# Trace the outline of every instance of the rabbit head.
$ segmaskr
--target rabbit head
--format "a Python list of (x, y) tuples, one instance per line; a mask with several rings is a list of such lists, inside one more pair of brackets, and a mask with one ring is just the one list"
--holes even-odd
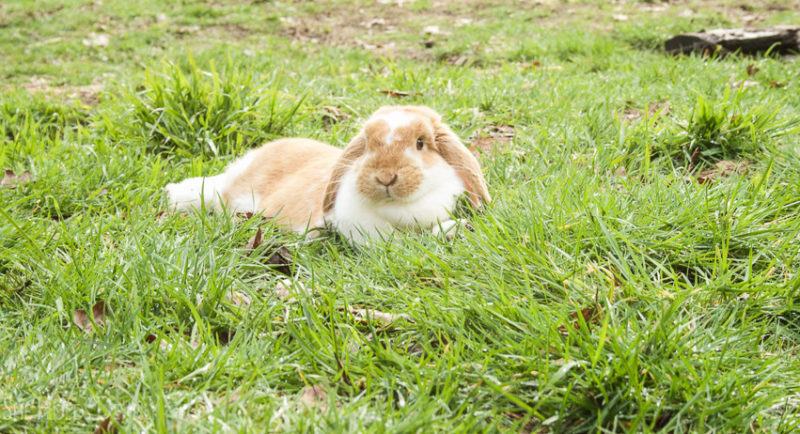
[(438, 221), (447, 220), (460, 194), (466, 192), (473, 206), (478, 207), (484, 202), (490, 202), (490, 197), (478, 162), (436, 112), (427, 107), (415, 106), (382, 107), (368, 119), (362, 130), (347, 146), (335, 165), (324, 195), (323, 208), (327, 220), (345, 232), (349, 226), (359, 226), (371, 232), (371, 228), (420, 226), (429, 228)]

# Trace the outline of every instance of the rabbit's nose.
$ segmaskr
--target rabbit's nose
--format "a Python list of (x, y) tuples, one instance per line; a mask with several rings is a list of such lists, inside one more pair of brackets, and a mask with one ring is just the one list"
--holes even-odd
[(381, 172), (376, 175), (375, 180), (380, 184), (386, 187), (393, 185), (397, 181), (398, 177), (396, 173), (385, 172)]

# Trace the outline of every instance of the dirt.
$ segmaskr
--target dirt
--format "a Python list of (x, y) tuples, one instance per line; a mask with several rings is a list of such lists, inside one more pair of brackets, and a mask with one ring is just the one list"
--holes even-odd
[[(433, 1), (428, 8), (415, 9), (416, 2), (405, 0), (380, 0), (372, 4), (337, 3), (318, 13), (308, 13), (310, 1), (297, 1), (288, 10), (281, 11), (282, 35), (300, 42), (354, 47), (370, 50), (382, 56), (411, 58), (421, 60), (434, 60), (459, 66), (481, 66), (480, 62), (470, 62), (469, 56), (462, 54), (446, 54), (436, 59), (433, 49), (461, 26), (482, 23), (482, 13), (509, 2), (472, 0), (452, 1)], [(617, 2), (605, 6), (557, 0), (527, 0), (514, 3), (515, 13), (529, 17), (533, 27), (551, 28), (579, 21), (585, 27), (595, 30), (610, 31), (620, 22), (635, 22), (644, 17), (664, 14), (684, 18), (700, 17), (713, 13), (731, 21), (734, 26), (757, 26), (768, 18), (771, 13), (800, 7), (800, 0), (791, 0), (786, 2), (756, 1), (736, 6), (720, 0), (713, 1)], [(393, 38), (393, 34), (418, 35), (418, 41), (410, 41), (405, 38)]]
[(93, 105), (99, 101), (99, 96), (103, 89), (103, 85), (96, 78), (91, 85), (77, 86), (69, 86), (65, 85), (51, 86), (50, 82), (47, 77), (32, 76), (29, 81), (22, 86), (31, 93), (42, 93), (63, 99), (68, 102), (78, 100), (87, 105)]
[[(423, 10), (415, 10), (408, 1), (395, 1), (383, 0), (370, 5), (337, 4), (320, 13), (307, 15), (301, 12), (303, 1), (296, 12), (298, 16), (283, 16), (280, 20), (284, 28), (280, 33), (296, 41), (353, 47), (370, 50), (380, 55), (432, 59), (434, 54), (430, 49), (451, 33), (454, 28), (478, 22), (477, 13), (501, 2), (484, 2), (476, 0), (468, 0), (457, 2), (433, 2), (430, 7)], [(415, 34), (419, 36), (417, 41), (408, 41), (404, 38), (393, 38), (392, 34)], [(533, 6), (539, 2), (525, 1)]]

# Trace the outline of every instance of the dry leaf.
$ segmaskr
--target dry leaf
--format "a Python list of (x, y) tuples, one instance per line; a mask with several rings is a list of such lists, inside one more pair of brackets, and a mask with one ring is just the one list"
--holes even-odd
[(512, 125), (493, 125), (478, 131), (471, 136), (472, 144), (468, 149), (478, 157), (482, 154), (491, 156), (499, 150), (501, 146), (510, 142), (515, 136), (515, 127)]
[(378, 92), (389, 96), (395, 98), (402, 97), (406, 97), (414, 95), (418, 96), (423, 94), (420, 92), (401, 91), (397, 90), (379, 90)]
[(92, 47), (104, 47), (108, 46), (110, 38), (108, 34), (104, 34), (88, 33), (87, 38), (82, 41), (85, 46)]
[[(283, 279), (276, 284), (275, 292), (277, 297), (281, 300), (286, 299), (292, 295), (290, 289), (292, 286), (292, 280), (287, 278), (288, 279)], [(307, 292), (305, 286), (300, 282), (296, 282), (295, 285), (301, 292)]]
[(324, 412), (327, 408), (327, 393), (319, 384), (314, 386), (307, 386), (303, 388), (299, 407), (305, 406), (308, 407), (318, 407)]
[(255, 235), (250, 238), (245, 248), (251, 251), (248, 253), (248, 257), (252, 252), (252, 251), (261, 245), (262, 241), (263, 234), (261, 228), (259, 227)]
[(721, 177), (725, 177), (735, 173), (736, 174), (742, 174), (746, 172), (751, 163), (747, 161), (736, 162), (734, 161), (723, 160), (716, 163), (714, 168), (707, 169), (699, 172), (696, 176), (697, 182), (700, 184), (709, 183)]
[(199, 31), (201, 29), (199, 25), (192, 25), (188, 26), (181, 26), (177, 28), (177, 33), (182, 35), (184, 34), (195, 33)]
[[(279, 246), (265, 255), (266, 259), (262, 261), (265, 265), (268, 265), (275, 270), (286, 275), (291, 275), (292, 271), (292, 256), (290, 251), (284, 246)], [(259, 227), (256, 234), (248, 241), (246, 248), (248, 251), (247, 255), (250, 256), (263, 242), (263, 233), (260, 227)]]
[(735, 81), (731, 83), (732, 87), (737, 88), (746, 89), (752, 87), (759, 86), (760, 84), (759, 82), (750, 80), (738, 80), (740, 81)]
[[(668, 114), (670, 110), (669, 102), (665, 99), (662, 100), (655, 103), (651, 103), (647, 104), (647, 117), (651, 119), (657, 116), (662, 116)], [(632, 107), (635, 103), (629, 100), (630, 101), (626, 101), (626, 107), (623, 112), (622, 117), (624, 121), (631, 122), (643, 119), (646, 111)]]
[(753, 64), (749, 64), (746, 68), (746, 71), (747, 75), (751, 77), (757, 73), (760, 69), (761, 68), (759, 68)]
[[(228, 344), (233, 338), (235, 334), (235, 330), (225, 328), (221, 328), (214, 331), (215, 335), (219, 344)], [(195, 350), (200, 344), (193, 341), (192, 346)]]
[(454, 54), (443, 57), (443, 60), (446, 60), (447, 63), (454, 66), (463, 66), (467, 65), (470, 61), (470, 57), (463, 55)]
[(263, 263), (271, 266), (271, 268), (285, 275), (291, 276), (292, 272), (291, 262), (292, 264), (292, 255), (286, 247), (280, 246), (279, 248), (275, 249), (267, 259)]
[(251, 301), (246, 295), (238, 291), (234, 291), (229, 294), (225, 297), (235, 306), (243, 306), (250, 305)]
[(354, 308), (350, 307), (349, 311), (354, 317), (358, 321), (365, 324), (369, 322), (370, 320), (379, 322), (384, 324), (389, 325), (400, 319), (413, 323), (414, 321), (406, 314), (396, 314), (384, 312), (372, 309), (366, 309)]
[(115, 418), (116, 422), (112, 424), (111, 420), (111, 416), (107, 417), (102, 421), (100, 423), (94, 432), (94, 434), (101, 434), (106, 433), (110, 434), (118, 432), (118, 424), (121, 424), (123, 417), (122, 413), (118, 413)]
[[(601, 314), (602, 310), (595, 306), (589, 306), (581, 309), (580, 314), (587, 326), (589, 326), (598, 322)], [(569, 317), (575, 320), (571, 325), (573, 329), (578, 330), (580, 329), (580, 322), (578, 319), (579, 312), (573, 312)], [(562, 325), (558, 327), (558, 329), (562, 335), (568, 334), (568, 329), (566, 325)]]
[(92, 308), (92, 317), (93, 321), (89, 318), (88, 313), (82, 309), (77, 309), (73, 314), (73, 321), (76, 326), (87, 334), (91, 333), (93, 329), (93, 324), (100, 328), (105, 327), (106, 317), (110, 312), (103, 301), (98, 301)]
[(351, 116), (338, 108), (333, 106), (323, 106), (319, 108), (323, 111), (322, 119), (323, 123), (327, 126), (341, 122), (347, 120)]
[(386, 21), (382, 18), (375, 18), (364, 24), (366, 28), (371, 29), (374, 27), (378, 27), (379, 28), (384, 26)]
[(0, 186), (13, 189), (20, 185), (31, 181), (31, 175), (30, 171), (25, 170), (22, 174), (18, 175), (12, 170), (6, 169), (4, 172), (4, 176), (0, 182)]

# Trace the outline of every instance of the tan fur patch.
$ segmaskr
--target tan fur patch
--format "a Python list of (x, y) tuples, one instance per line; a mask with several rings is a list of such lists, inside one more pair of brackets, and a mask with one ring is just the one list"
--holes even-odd
[(314, 227), (322, 224), (322, 207), (325, 188), (331, 176), (334, 164), (343, 150), (309, 139), (290, 138), (273, 141), (259, 148), (249, 168), (239, 176), (223, 194), (223, 199), (229, 203), (237, 197), (254, 193), (260, 197), (258, 207), (266, 217), (276, 217), (280, 224), (300, 232), (307, 227)]

